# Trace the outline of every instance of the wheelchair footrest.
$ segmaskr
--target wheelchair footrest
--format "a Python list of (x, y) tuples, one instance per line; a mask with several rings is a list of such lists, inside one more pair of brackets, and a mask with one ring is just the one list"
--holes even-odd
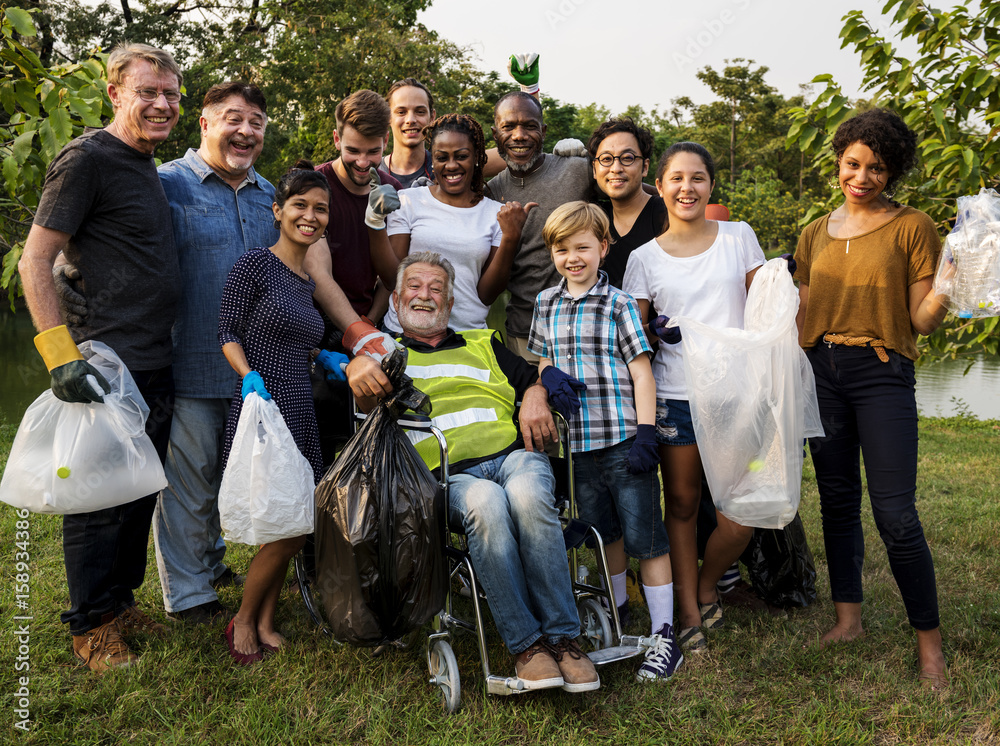
[(599, 666), (624, 660), (642, 655), (655, 644), (652, 637), (642, 637), (630, 635), (623, 635), (619, 646), (605, 648), (588, 653), (588, 657), (595, 666)]
[(514, 677), (503, 677), (495, 675), (491, 675), (487, 677), (486, 685), (488, 693), (498, 695), (509, 695), (522, 693), (526, 691), (524, 683), (520, 678)]

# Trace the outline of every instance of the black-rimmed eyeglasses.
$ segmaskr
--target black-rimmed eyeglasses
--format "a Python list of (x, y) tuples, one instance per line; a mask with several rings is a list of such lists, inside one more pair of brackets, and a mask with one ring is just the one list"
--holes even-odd
[(615, 160), (618, 160), (623, 167), (631, 166), (635, 161), (640, 159), (640, 157), (630, 152), (626, 152), (618, 156), (614, 156), (608, 153), (604, 153), (598, 156), (595, 160), (602, 166), (607, 168), (612, 166)]

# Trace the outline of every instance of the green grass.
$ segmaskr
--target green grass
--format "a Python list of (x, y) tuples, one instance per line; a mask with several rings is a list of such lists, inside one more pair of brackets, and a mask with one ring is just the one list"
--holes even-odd
[[(462, 676), (462, 710), (455, 716), (443, 716), (438, 691), (429, 686), (422, 636), (413, 648), (373, 657), (370, 650), (339, 647), (313, 630), (300, 599), (285, 593), (279, 608), (279, 622), (294, 648), (248, 670), (231, 664), (221, 638), (222, 626), (190, 628), (172, 624), (170, 639), (137, 645), (142, 662), (134, 669), (97, 676), (74, 664), (67, 630), (58, 620), (68, 601), (62, 564), (60, 518), (31, 515), (30, 731), (26, 735), (12, 729), (16, 642), (11, 634), (0, 634), (0, 666), (5, 708), (3, 728), (25, 743), (467, 744), (849, 744), (1000, 743), (1000, 466), (1000, 423), (958, 418), (921, 420), (919, 507), (936, 563), (946, 653), (953, 684), (941, 697), (921, 690), (916, 683), (915, 641), (887, 567), (884, 549), (868, 517), (864, 620), (867, 638), (824, 651), (802, 646), (830, 626), (832, 617), (814, 478), (807, 460), (801, 512), (819, 569), (819, 602), (784, 621), (727, 608), (728, 628), (710, 637), (711, 652), (686, 663), (667, 686), (634, 684), (634, 666), (627, 663), (602, 669), (602, 689), (582, 696), (555, 691), (510, 697), (486, 696), (472, 636), (460, 635), (453, 640)], [(14, 626), (14, 509), (0, 506), (1, 600), (5, 633)], [(162, 619), (162, 604), (151, 545), (147, 581), (140, 592), (140, 605)], [(5, 463), (15, 426), (0, 423), (0, 464)], [(493, 667), (506, 674), (511, 667), (493, 633)], [(245, 569), (253, 550), (235, 546), (229, 556), (236, 569)], [(223, 589), (222, 601), (234, 609), (240, 600), (237, 589)]]

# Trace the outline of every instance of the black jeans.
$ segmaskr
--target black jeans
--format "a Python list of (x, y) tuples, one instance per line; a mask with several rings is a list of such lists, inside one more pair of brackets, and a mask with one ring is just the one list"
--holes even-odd
[(933, 562), (918, 515), (915, 501), (918, 439), (913, 362), (888, 349), (889, 363), (880, 362), (873, 348), (820, 344), (806, 352), (815, 373), (819, 408), (826, 437), (809, 439), (820, 494), (824, 539), (834, 602), (860, 603), (863, 599), (861, 582), (864, 553), (864, 541), (860, 514), (862, 494), (859, 453), (863, 455), (869, 495), (876, 525), (886, 547), (892, 573), (898, 585), (911, 626), (922, 631), (939, 627), (938, 605)]
[[(71, 607), (61, 615), (62, 622), (69, 624), (72, 635), (82, 634), (114, 618), (125, 608), (135, 604), (133, 591), (141, 586), (145, 575), (149, 532), (158, 494), (152, 494), (123, 505), (89, 513), (65, 515), (63, 525), (64, 556)], [(174, 394), (172, 367), (152, 371), (130, 371), (150, 410), (145, 429), (152, 441), (162, 463), (165, 459), (171, 424)]]

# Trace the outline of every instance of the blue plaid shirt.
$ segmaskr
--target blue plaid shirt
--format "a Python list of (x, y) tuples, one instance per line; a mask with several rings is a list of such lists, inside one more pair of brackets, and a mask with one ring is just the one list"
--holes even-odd
[(627, 365), (640, 354), (652, 352), (643, 330), (637, 303), (632, 297), (609, 284), (606, 274), (600, 270), (598, 282), (582, 296), (574, 298), (567, 293), (565, 278), (557, 286), (542, 291), (536, 299), (528, 344), (531, 351), (550, 360), (560, 370), (584, 382), (588, 388), (581, 394), (582, 408), (570, 421), (570, 436), (573, 452), (585, 452), (613, 446), (635, 434), (637, 421), (633, 384)]

